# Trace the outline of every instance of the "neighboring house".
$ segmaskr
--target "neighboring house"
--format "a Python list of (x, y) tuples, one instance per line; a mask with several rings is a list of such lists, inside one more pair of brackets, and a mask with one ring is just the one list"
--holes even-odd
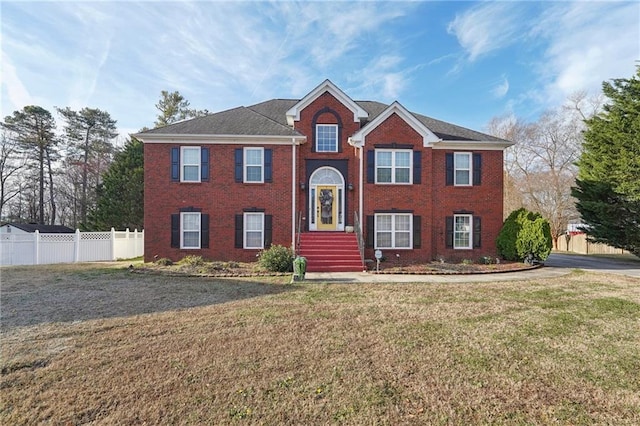
[(46, 225), (31, 223), (26, 224), (24, 223), (7, 223), (0, 226), (0, 233), (5, 234), (21, 234), (34, 233), (36, 230), (40, 233), (74, 233), (74, 230), (65, 226), (59, 225)]
[(298, 229), (306, 236), (321, 235), (337, 241), (342, 233), (360, 222), (365, 245), (364, 258), (373, 259), (375, 249), (381, 249), (386, 257), (404, 262), (427, 261), (441, 257), (447, 259), (477, 259), (483, 255), (496, 255), (495, 239), (503, 223), (503, 151), (511, 142), (411, 112), (396, 101), (390, 105), (371, 101), (355, 101), (327, 79), (300, 100), (275, 99), (247, 107), (240, 107), (146, 131), (134, 136), (144, 142), (145, 182), (145, 261), (164, 256), (176, 260), (188, 255), (200, 255), (209, 259), (247, 261), (255, 260), (258, 252), (272, 244), (296, 246)]

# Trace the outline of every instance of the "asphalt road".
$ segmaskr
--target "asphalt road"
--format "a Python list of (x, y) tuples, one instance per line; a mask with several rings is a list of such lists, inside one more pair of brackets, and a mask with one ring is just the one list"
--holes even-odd
[(599, 272), (623, 275), (640, 278), (640, 259), (637, 261), (631, 261), (618, 259), (572, 254), (564, 254), (552, 253), (544, 263), (545, 267), (572, 269), (576, 269), (591, 270)]

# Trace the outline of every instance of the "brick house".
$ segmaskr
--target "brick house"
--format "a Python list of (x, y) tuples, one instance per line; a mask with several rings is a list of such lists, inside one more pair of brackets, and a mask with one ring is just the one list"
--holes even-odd
[(135, 134), (144, 144), (145, 178), (145, 261), (166, 257), (176, 260), (190, 254), (217, 260), (253, 261), (260, 250), (274, 244), (295, 247), (309, 259), (308, 270), (362, 270), (364, 259), (374, 259), (374, 250), (381, 250), (385, 258), (398, 262), (428, 261), (441, 257), (447, 259), (476, 259), (485, 255), (496, 256), (495, 239), (502, 225), (503, 211), (503, 151), (511, 142), (411, 112), (396, 101), (390, 105), (369, 101), (355, 101), (327, 79), (300, 100), (275, 99), (247, 107), (240, 107)]

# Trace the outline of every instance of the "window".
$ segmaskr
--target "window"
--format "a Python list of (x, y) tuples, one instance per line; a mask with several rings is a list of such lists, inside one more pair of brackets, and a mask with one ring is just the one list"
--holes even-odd
[(180, 248), (195, 249), (199, 249), (201, 241), (201, 213), (197, 212), (192, 212), (186, 213), (184, 212), (180, 214), (181, 223), (180, 236)]
[(264, 181), (263, 172), (264, 168), (263, 165), (264, 152), (263, 148), (244, 148), (244, 182), (262, 183)]
[(412, 151), (408, 150), (376, 150), (376, 183), (394, 183), (399, 184), (406, 183), (411, 184), (412, 156)]
[(375, 248), (385, 248), (408, 249), (412, 248), (412, 214), (375, 214)]
[(334, 124), (329, 125), (325, 124), (317, 124), (316, 127), (316, 152), (338, 152), (338, 126)]
[(201, 147), (181, 147), (181, 181), (186, 182), (200, 182)]
[(244, 213), (243, 224), (244, 222), (244, 242), (243, 247), (246, 249), (260, 249), (264, 248), (264, 213)]
[(453, 248), (458, 249), (472, 249), (472, 236), (471, 231), (472, 215), (454, 215)]
[(471, 153), (454, 153), (454, 185), (459, 186), (468, 186), (472, 185), (471, 177), (472, 173), (471, 162)]

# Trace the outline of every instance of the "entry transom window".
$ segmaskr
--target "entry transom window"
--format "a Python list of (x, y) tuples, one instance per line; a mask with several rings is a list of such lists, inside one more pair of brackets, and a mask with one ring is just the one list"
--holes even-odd
[(264, 152), (263, 148), (244, 148), (244, 174), (245, 172), (244, 181), (247, 182), (262, 183), (264, 180)]
[(376, 150), (376, 183), (411, 184), (412, 155), (412, 151), (408, 150)]
[(199, 147), (182, 147), (181, 157), (181, 181), (186, 182), (200, 182), (201, 148)]
[(194, 249), (199, 249), (201, 240), (201, 213), (197, 212), (183, 212), (181, 215), (181, 248)]
[(472, 215), (454, 215), (454, 237), (453, 241), (455, 249), (472, 249), (472, 236), (471, 231)]
[(260, 249), (264, 248), (264, 213), (244, 213), (244, 249)]
[(411, 249), (412, 245), (412, 214), (375, 214), (375, 248), (381, 248)]
[(338, 152), (338, 126), (334, 124), (329, 125), (325, 124), (317, 124), (316, 127), (316, 152)]
[(472, 183), (471, 179), (472, 173), (472, 157), (471, 153), (454, 153), (454, 185), (461, 186), (470, 186)]

